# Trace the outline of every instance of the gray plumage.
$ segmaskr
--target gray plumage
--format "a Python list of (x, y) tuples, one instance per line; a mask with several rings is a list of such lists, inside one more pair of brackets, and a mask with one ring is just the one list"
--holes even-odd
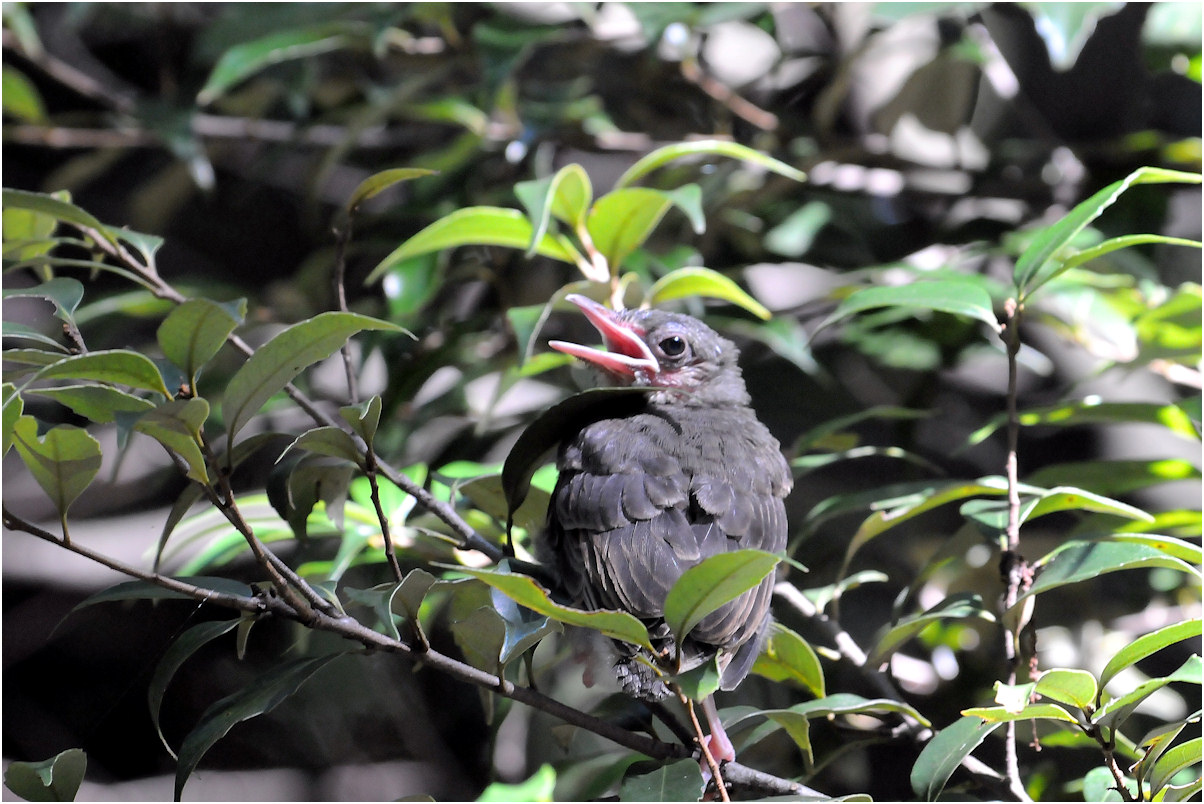
[[(752, 411), (738, 365), (736, 347), (695, 318), (658, 311), (605, 312), (613, 325), (634, 331), (649, 348), (638, 357), (631, 343), (613, 343), (604, 329), (608, 347), (630, 355), (633, 369), (622, 363), (603, 364), (597, 352), (568, 344), (553, 345), (604, 367), (612, 383), (645, 384), (651, 388), (644, 411), (624, 418), (603, 419), (587, 426), (561, 444), (558, 459), (560, 477), (553, 494), (540, 556), (555, 569), (567, 595), (584, 608), (625, 610), (648, 623), (658, 649), (672, 642), (662, 620), (666, 595), (684, 571), (710, 556), (747, 547), (782, 553), (786, 546), (787, 522), (783, 501), (793, 483), (778, 443)], [(733, 689), (749, 671), (768, 620), (773, 577), (703, 618), (682, 647), (682, 670), (697, 665), (719, 652), (723, 689)], [(669, 691), (650, 669), (629, 654), (621, 657), (615, 669), (624, 690), (638, 697), (659, 698)], [(576, 301), (598, 326), (602, 308)], [(655, 371), (640, 368), (655, 358)]]

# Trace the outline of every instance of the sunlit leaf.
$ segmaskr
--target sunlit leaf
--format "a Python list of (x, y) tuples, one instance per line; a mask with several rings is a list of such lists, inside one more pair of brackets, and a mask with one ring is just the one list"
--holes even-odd
[(1187, 563), (1145, 544), (1110, 541), (1093, 542), (1072, 540), (1067, 542), (1039, 562), (1043, 569), (1030, 589), (1019, 597), (1016, 606), (1024, 605), (1028, 597), (1065, 585), (1095, 578), (1108, 573), (1123, 570), (1153, 567), (1162, 567), (1183, 572), (1199, 578), (1199, 571)]
[(934, 280), (930, 281), (918, 281), (903, 285), (870, 287), (858, 290), (843, 299), (836, 309), (822, 324), (822, 328), (855, 314), (869, 310), (884, 307), (939, 311), (970, 318), (983, 322), (997, 333), (1001, 328), (995, 315), (991, 298), (981, 284), (972, 281)]
[[(533, 238), (534, 230), (530, 221), (518, 210), (497, 207), (478, 206), (459, 209), (431, 224), (400, 245), (372, 270), (365, 282), (370, 283), (378, 279), (396, 264), (420, 255), (466, 245), (488, 245), (522, 249), (527, 249)], [(536, 253), (568, 263), (578, 263), (582, 258), (564, 236), (546, 234), (538, 242)]]
[(1139, 637), (1126, 645), (1109, 660), (1100, 674), (1100, 686), (1104, 687), (1120, 672), (1164, 648), (1168, 646), (1193, 637), (1199, 638), (1202, 633), (1202, 623), (1200, 617), (1190, 620), (1174, 623)]
[(532, 578), (526, 575), (465, 567), (453, 567), (458, 571), (468, 574), (503, 592), (512, 599), (524, 606), (559, 622), (594, 629), (609, 637), (648, 649), (653, 650), (646, 626), (635, 617), (625, 612), (603, 610), (597, 611), (584, 611), (563, 606), (552, 601), (547, 591)]
[(545, 764), (526, 781), (515, 784), (507, 784), (499, 782), (493, 782), (486, 787), (476, 801), (483, 802), (550, 802), (555, 800), (553, 795), (557, 777), (555, 769), (551, 765)]
[(532, 256), (546, 233), (552, 216), (575, 228), (585, 225), (585, 217), (592, 199), (592, 187), (587, 173), (580, 164), (572, 163), (563, 167), (553, 175), (545, 178), (516, 184), (514, 189), (516, 195), (526, 209), (533, 226), (532, 238), (527, 252), (528, 256)]
[(809, 690), (819, 699), (825, 696), (825, 684), (823, 671), (818, 657), (811, 645), (799, 635), (780, 623), (773, 622), (767, 639), (752, 668), (752, 672), (775, 681), (791, 681)]
[(664, 603), (664, 618), (680, 646), (699, 622), (724, 605), (757, 586), (778, 564), (782, 557), (762, 550), (743, 549), (712, 556), (685, 571), (669, 590)]
[(771, 312), (742, 289), (731, 279), (713, 270), (702, 267), (687, 267), (674, 270), (657, 280), (648, 291), (647, 299), (654, 306), (673, 299), (698, 296), (702, 296), (724, 300), (741, 307), (765, 320), (772, 318)]
[(716, 156), (731, 158), (754, 164), (797, 181), (806, 181), (806, 174), (780, 161), (749, 147), (731, 141), (713, 140), (700, 140), (688, 142), (677, 143), (659, 148), (642, 157), (623, 174), (616, 183), (616, 188), (626, 187), (655, 170), (675, 160), (688, 157), (701, 158)]
[(1014, 280), (1022, 300), (1066, 268), (1065, 263), (1057, 258), (1059, 253), (1090, 223), (1112, 204), (1131, 186), (1149, 183), (1201, 183), (1201, 175), (1152, 167), (1141, 167), (1123, 179), (1109, 185), (1074, 207), (1069, 213), (1057, 222), (1041, 231), (1019, 257), (1014, 268)]
[(382, 330), (405, 333), (403, 328), (389, 322), (353, 313), (341, 312), (327, 312), (291, 326), (277, 335), (254, 353), (228, 382), (222, 410), (228, 427), (228, 441), (232, 447), (234, 437), (251, 419), (271, 396), (280, 391), (307, 367), (330, 356), (353, 335), (364, 330)]
[(1060, 705), (1049, 703), (1037, 703), (1027, 705), (1018, 710), (1013, 710), (1003, 706), (989, 707), (976, 707), (963, 710), (961, 715), (978, 717), (987, 722), (994, 724), (999, 724), (1011, 721), (1049, 719), (1073, 723), (1079, 723), (1076, 719)]
[[(696, 194), (684, 195), (685, 188), (679, 188), (676, 194), (645, 188), (625, 188), (613, 191), (597, 199), (589, 212), (587, 228), (594, 247), (602, 254), (613, 275), (617, 275), (624, 260), (646, 241), (671, 206), (678, 205), (690, 216), (692, 208), (689, 202)], [(694, 184), (689, 186), (700, 192)]]
[(297, 692), (302, 685), (319, 670), (344, 654), (335, 653), (319, 657), (295, 659), (280, 665), (264, 673), (236, 692), (214, 703), (202, 715), (196, 727), (186, 736), (179, 752), (174, 790), (175, 800), (181, 800), (183, 787), (204, 754), (236, 724), (270, 711)]
[(1036, 683), (1035, 692), (1045, 697), (1086, 711), (1094, 707), (1098, 687), (1095, 677), (1089, 672), (1073, 668), (1055, 668), (1043, 673)]
[(1169, 783), (1179, 771), (1201, 763), (1203, 741), (1198, 737), (1187, 741), (1167, 750), (1154, 766), (1151, 778), (1150, 786), (1152, 791), (1159, 790)]
[(378, 172), (361, 181), (349, 197), (344, 206), (344, 210), (349, 213), (354, 211), (364, 202), (374, 197), (385, 190), (399, 183), (435, 174), (437, 171), (419, 168), (394, 168)]
[[(1172, 433), (1198, 441), (1198, 433), (1186, 412), (1180, 406), (1135, 402), (1117, 403), (1103, 402), (1097, 397), (1091, 397), (1082, 401), (1023, 411), (1018, 416), (1021, 426), (1074, 426), (1105, 423), (1145, 423), (1162, 425)], [(983, 441), (1006, 423), (1006, 415), (1002, 414), (993, 418), (968, 439), (969, 445), (975, 445)]]
[(5, 63), (0, 74), (0, 97), (4, 114), (26, 122), (41, 123), (46, 119), (46, 107), (36, 86), (22, 72)]
[(1204, 669), (1200, 656), (1193, 654), (1178, 668), (1167, 676), (1154, 678), (1140, 684), (1131, 691), (1106, 702), (1092, 715), (1092, 722), (1097, 725), (1112, 728), (1118, 728), (1144, 700), (1161, 688), (1173, 683), (1179, 682), (1198, 685), (1202, 684), (1202, 673)]

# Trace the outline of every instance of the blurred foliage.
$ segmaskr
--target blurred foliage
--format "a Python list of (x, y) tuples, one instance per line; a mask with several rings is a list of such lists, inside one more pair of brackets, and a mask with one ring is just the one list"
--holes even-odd
[[(1002, 773), (1004, 723), (1019, 719), (1020, 776), (1032, 798), (1120, 799), (1108, 760), (1143, 797), (1199, 796), (1199, 475), (1201, 295), (1200, 238), (1201, 7), (1191, 3), (890, 4), (8, 4), (4, 5), (5, 510), (79, 530), (91, 516), (162, 507), (164, 528), (148, 552), (174, 576), (209, 574), (256, 581), (244, 538), (204, 496), (228, 471), (243, 518), (314, 587), (393, 639), (419, 640), (620, 722), (643, 723), (630, 701), (582, 689), (549, 599), (508, 602), (516, 580), (373, 467), (377, 455), (457, 510), (493, 550), (507, 540), (527, 559), (555, 473), (535, 470), (524, 506), (511, 513), (500, 467), (524, 428), (580, 381), (543, 343), (585, 331), (560, 301), (568, 293), (686, 310), (740, 341), (751, 395), (796, 469), (790, 554), (811, 571), (790, 571), (758, 674), (721, 701), (743, 763), (839, 796), (1008, 796), (1007, 788), (957, 767), (969, 751)], [(166, 683), (194, 663), (233, 626), (191, 624), (193, 605), (163, 636), (185, 646), (114, 674), (155, 674), (147, 743), (78, 720), (55, 677), (82, 684), (96, 658), (34, 652), (6, 670), (5, 757), (23, 760), (5, 779), (21, 796), (72, 795), (84, 763), (133, 776), (209, 767), (332, 766), (413, 756), (439, 770), (442, 797), (641, 798), (701, 789), (692, 762), (651, 769), (615, 745), (489, 694), (430, 680), (382, 679), (317, 636), (275, 635), (297, 651), (283, 663), (267, 625), (239, 624), (236, 648), (256, 665), (230, 663), (172, 699)], [(1028, 596), (1002, 606), (1009, 339), (1015, 332), (1023, 552), (1041, 572)], [(1035, 642), (1034, 676), (1007, 685), (1006, 635)], [(37, 599), (19, 580), (22, 538), (6, 530), (5, 592)], [(241, 732), (244, 717), (288, 725), (290, 707), (323, 738), (292, 744), (305, 729)], [(280, 392), (293, 380), (333, 421), (318, 429)], [(9, 710), (63, 719), (75, 741), (48, 740)], [(822, 623), (836, 623), (871, 659), (857, 667)], [(386, 525), (405, 577), (386, 567)], [(899, 697), (885, 696), (873, 678), (880, 663)], [(260, 350), (247, 361), (226, 339), (232, 334)], [(333, 354), (352, 335), (349, 370)]]

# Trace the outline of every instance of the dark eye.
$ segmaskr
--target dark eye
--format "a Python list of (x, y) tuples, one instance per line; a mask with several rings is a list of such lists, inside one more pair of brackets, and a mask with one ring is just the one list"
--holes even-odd
[(661, 352), (666, 356), (672, 358), (681, 356), (686, 351), (687, 345), (685, 339), (680, 336), (669, 336), (660, 341), (658, 345)]

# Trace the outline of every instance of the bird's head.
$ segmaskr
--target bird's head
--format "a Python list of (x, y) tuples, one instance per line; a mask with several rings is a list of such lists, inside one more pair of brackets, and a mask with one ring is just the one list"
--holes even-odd
[(587, 361), (621, 385), (645, 386), (659, 390), (652, 394), (653, 401), (706, 405), (747, 405), (749, 400), (737, 361), (738, 351), (734, 344), (691, 316), (656, 310), (635, 310), (613, 311), (583, 296), (573, 294), (565, 297), (580, 309), (603, 337), (605, 350), (561, 341), (549, 341), (551, 348)]

